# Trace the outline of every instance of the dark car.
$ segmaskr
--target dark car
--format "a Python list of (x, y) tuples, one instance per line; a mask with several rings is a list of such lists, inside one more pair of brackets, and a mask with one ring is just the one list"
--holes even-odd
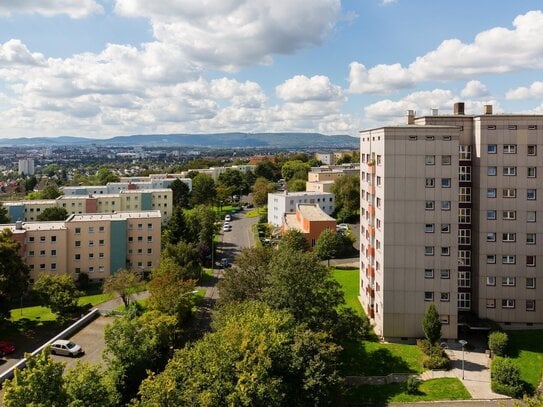
[(16, 348), (15, 344), (9, 341), (2, 340), (1, 342), (0, 340), (0, 354), (1, 356), (9, 354), (15, 352)]

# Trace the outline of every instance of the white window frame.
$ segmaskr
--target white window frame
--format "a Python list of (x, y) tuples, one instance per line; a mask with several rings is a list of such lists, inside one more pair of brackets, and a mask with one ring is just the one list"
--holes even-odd
[(494, 276), (487, 276), (486, 279), (486, 286), (496, 286), (496, 277)]
[(517, 174), (517, 167), (515, 166), (505, 166), (507, 167), (503, 167), (503, 175), (506, 176), (516, 176)]
[(512, 264), (516, 264), (516, 255), (502, 255), (502, 264), (506, 264), (510, 265)]
[(515, 307), (515, 299), (502, 299), (502, 309), (514, 309)]
[(510, 276), (503, 276), (501, 280), (501, 285), (505, 287), (512, 287), (516, 286), (516, 277)]

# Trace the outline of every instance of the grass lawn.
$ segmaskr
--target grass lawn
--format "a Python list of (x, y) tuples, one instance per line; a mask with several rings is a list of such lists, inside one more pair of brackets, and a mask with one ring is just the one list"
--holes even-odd
[(95, 306), (102, 303), (110, 300), (113, 299), (113, 296), (109, 294), (105, 294), (101, 293), (101, 294), (88, 295), (84, 296), (78, 298), (78, 305), (82, 306), (90, 303), (93, 306)]
[(27, 319), (31, 321), (56, 321), (56, 315), (51, 312), (48, 308), (41, 306), (34, 306), (32, 307), (28, 307), (16, 309), (11, 309), (11, 321), (14, 322), (18, 321), (21, 319)]
[(244, 217), (246, 218), (250, 218), (259, 217), (267, 212), (265, 208), (257, 208), (245, 213)]
[(358, 299), (359, 291), (359, 269), (337, 268), (331, 267), (332, 275), (336, 281), (340, 283), (345, 294), (346, 305), (356, 311), (360, 315), (365, 315), (362, 307)]
[(508, 352), (508, 356), (514, 359), (514, 360), (519, 367), (521, 372), (521, 379), (528, 383), (536, 389), (542, 377), (543, 361), (543, 330), (524, 330), (522, 331), (507, 331), (509, 339)]
[(422, 382), (419, 387), (419, 393), (414, 395), (406, 394), (406, 383), (395, 383), (386, 385), (374, 386), (369, 385), (354, 387), (349, 390), (346, 398), (349, 404), (356, 404), (362, 402), (365, 404), (399, 402), (414, 402), (427, 401), (450, 400), (458, 400), (471, 399), (471, 396), (459, 379), (453, 378), (440, 378)]

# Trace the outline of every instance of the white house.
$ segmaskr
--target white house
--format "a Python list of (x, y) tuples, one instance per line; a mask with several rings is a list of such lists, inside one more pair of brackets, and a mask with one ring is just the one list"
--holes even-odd
[(268, 193), (268, 222), (274, 226), (281, 226), (283, 217), (285, 213), (291, 213), (296, 212), (296, 208), (297, 204), (318, 204), (321, 209), (330, 216), (333, 212), (335, 207), (335, 196), (331, 193), (307, 192), (294, 192), (282, 191), (284, 192)]

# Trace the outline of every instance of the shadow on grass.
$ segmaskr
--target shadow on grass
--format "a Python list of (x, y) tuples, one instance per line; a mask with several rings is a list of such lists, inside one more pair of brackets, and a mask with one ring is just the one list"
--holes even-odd
[(344, 349), (341, 356), (341, 370), (344, 375), (363, 376), (380, 376), (392, 373), (418, 373), (410, 367), (407, 362), (400, 357), (394, 354), (389, 350), (385, 348), (380, 348), (367, 352), (364, 342), (349, 342), (343, 345)]
[(345, 401), (344, 405), (351, 406), (369, 405), (376, 406), (385, 406), (398, 395), (406, 392), (406, 383), (393, 383), (388, 385), (376, 386), (367, 385), (354, 387), (347, 390), (345, 397)]
[(525, 351), (537, 353), (543, 353), (543, 330), (524, 331), (508, 331), (507, 333), (509, 340), (506, 353), (508, 357), (515, 358), (519, 357), (520, 351)]

